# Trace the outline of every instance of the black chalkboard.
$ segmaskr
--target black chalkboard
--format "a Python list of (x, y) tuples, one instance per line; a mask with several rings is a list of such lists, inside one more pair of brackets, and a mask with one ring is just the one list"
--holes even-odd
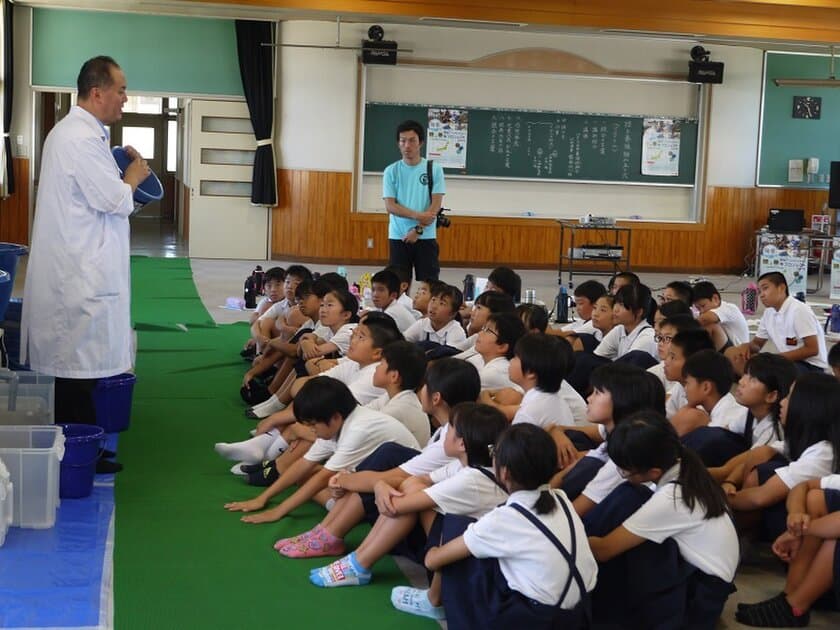
[[(447, 173), (457, 175), (533, 179), (694, 185), (698, 122), (688, 119), (675, 119), (680, 130), (679, 173), (675, 176), (659, 176), (641, 175), (644, 116), (629, 116), (518, 110), (487, 109), (466, 107), (468, 122), (466, 167), (462, 169), (445, 169)], [(448, 107), (443, 105), (415, 105), (368, 103), (365, 107), (363, 170), (367, 172), (382, 172), (386, 166), (400, 158), (396, 142), (395, 127), (404, 120), (411, 119), (426, 124), (429, 108)]]

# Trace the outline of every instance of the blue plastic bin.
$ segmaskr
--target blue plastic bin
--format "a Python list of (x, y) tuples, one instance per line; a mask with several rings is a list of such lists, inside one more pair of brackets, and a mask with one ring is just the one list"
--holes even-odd
[(60, 473), (59, 494), (60, 498), (81, 498), (89, 496), (92, 491), (96, 465), (104, 447), (105, 433), (102, 428), (95, 425), (75, 424), (63, 424), (62, 428), (65, 436), (65, 453), (60, 465)]
[(96, 411), (97, 425), (103, 428), (106, 433), (121, 432), (129, 428), (134, 383), (136, 383), (136, 375), (125, 373), (116, 376), (100, 379), (94, 390), (94, 402)]
[(15, 275), (19, 257), (28, 253), (28, 248), (22, 245), (10, 243), (0, 243), (0, 270), (7, 272), (9, 276), (8, 281), (4, 282), (0, 279), (0, 321), (4, 320), (6, 311), (11, 295), (14, 283)]

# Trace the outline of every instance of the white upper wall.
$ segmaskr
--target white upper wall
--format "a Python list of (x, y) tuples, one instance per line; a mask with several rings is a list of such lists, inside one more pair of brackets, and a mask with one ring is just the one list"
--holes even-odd
[[(355, 158), (358, 102), (356, 53), (348, 50), (326, 50), (283, 47), (279, 52), (278, 108), (277, 127), (279, 166), (292, 169), (353, 171)], [(385, 24), (386, 38), (396, 40), (402, 48), (414, 49), (410, 57), (466, 61), (511, 49), (541, 47), (554, 48), (586, 58), (611, 70), (652, 73), (687, 73), (690, 42), (595, 35), (542, 34)], [(754, 184), (760, 101), (762, 51), (740, 47), (711, 46), (712, 59), (726, 63), (724, 84), (713, 88), (707, 184), (721, 186), (750, 186)], [(333, 22), (293, 21), (281, 24), (280, 41), (286, 43), (334, 45), (337, 28)], [(367, 25), (344, 24), (341, 45), (355, 45), (366, 37)], [(441, 101), (440, 94), (432, 94), (428, 100)]]
[[(10, 131), (13, 155), (17, 157), (31, 157), (33, 102), (33, 98), (30, 86), (31, 62), (31, 29), (32, 9), (21, 5), (15, 5), (14, 12), (14, 77), (15, 84)], [(22, 136), (23, 144), (17, 144), (18, 136)]]

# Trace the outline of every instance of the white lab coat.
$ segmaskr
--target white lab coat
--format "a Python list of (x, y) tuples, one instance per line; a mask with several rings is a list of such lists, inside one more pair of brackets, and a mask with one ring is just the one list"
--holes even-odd
[(78, 379), (102, 378), (126, 372), (131, 366), (130, 282), (129, 257), (129, 218), (134, 208), (131, 188), (121, 180), (118, 169), (110, 151), (108, 134), (95, 117), (76, 105), (50, 132), (44, 144), (31, 247), (27, 268), (21, 327), (21, 358), (37, 371), (58, 377)]

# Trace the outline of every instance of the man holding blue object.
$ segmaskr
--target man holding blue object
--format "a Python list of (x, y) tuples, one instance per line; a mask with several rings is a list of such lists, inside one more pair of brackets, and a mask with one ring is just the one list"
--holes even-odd
[(383, 173), (383, 196), (386, 209), (389, 214), (389, 265), (402, 267), (410, 273), (412, 269), (417, 280), (437, 280), (440, 272), (439, 249), (436, 239), (436, 218), (442, 204), (445, 187), (443, 168), (434, 163), (431, 170), (432, 182), (430, 187), (428, 163), (421, 155), (422, 146), (425, 141), (425, 131), (421, 124), (415, 121), (406, 121), (397, 127), (397, 140), (402, 159), (388, 166)]
[[(77, 79), (78, 103), (49, 133), (44, 144), (31, 247), (27, 269), (21, 325), (21, 360), (37, 371), (56, 377), (55, 414), (57, 422), (96, 424), (93, 392), (98, 379), (121, 374), (132, 367), (132, 334), (130, 322), (129, 219), (134, 210), (133, 191), (151, 173), (148, 165), (132, 147), (125, 148), (132, 159), (122, 178), (110, 150), (108, 126), (120, 120), (126, 97), (126, 77), (113, 58), (101, 56), (86, 61)], [(122, 465), (102, 458), (96, 472), (118, 472)]]

